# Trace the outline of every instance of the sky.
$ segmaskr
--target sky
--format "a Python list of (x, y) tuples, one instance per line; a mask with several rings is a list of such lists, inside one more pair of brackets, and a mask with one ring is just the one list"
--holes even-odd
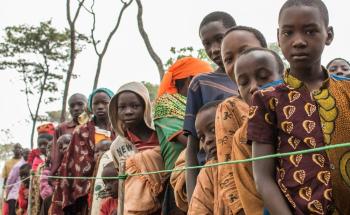
[[(210, 12), (219, 10), (230, 13), (235, 19), (238, 24), (254, 27), (260, 30), (269, 42), (276, 42), (277, 19), (279, 10), (284, 1), (280, 0), (269, 0), (265, 1), (249, 0), (143, 0), (144, 12), (143, 17), (144, 25), (153, 47), (164, 63), (171, 55), (169, 51), (171, 47), (181, 48), (191, 46), (197, 49), (202, 48), (198, 33), (198, 27), (203, 17)], [(147, 81), (153, 83), (159, 83), (159, 77), (157, 68), (149, 55), (138, 31), (136, 18), (137, 10), (136, 2), (133, 2), (125, 12), (118, 30), (112, 40), (103, 62), (99, 83), (99, 87), (108, 87), (114, 92), (124, 83), (132, 81)], [(0, 97), (2, 101), (0, 108), (1, 117), (0, 124), (0, 129), (10, 129), (12, 136), (12, 141), (20, 142), (24, 146), (29, 147), (31, 124), (24, 94), (20, 90), (24, 87), (16, 71), (0, 71)], [(3, 29), (7, 26), (24, 24), (37, 25), (42, 21), (52, 20), (53, 25), (61, 30), (67, 27), (65, 0), (35, 0), (31, 1), (17, 0), (1, 0), (0, 15), (0, 37), (3, 38)], [(348, 12), (350, 8), (350, 0), (325, 0), (330, 16), (330, 25), (334, 26), (335, 36), (332, 44), (325, 49), (322, 60), (323, 64), (336, 57), (341, 57), (350, 60), (350, 42), (347, 38), (350, 34), (348, 19)], [(74, 72), (79, 77), (71, 81), (69, 95), (78, 92), (88, 95), (91, 91), (97, 63), (97, 58), (90, 44), (77, 57)], [(120, 1), (114, 0), (96, 1), (96, 37), (103, 43), (116, 21), (121, 5)], [(77, 22), (77, 31), (89, 35), (92, 22), (91, 16), (83, 10)], [(45, 106), (40, 110), (42, 114), (50, 110), (59, 110), (61, 106), (61, 101)], [(30, 105), (35, 105), (37, 97), (33, 97)], [(86, 0), (86, 6), (90, 7), (91, 1)], [(64, 89), (62, 85), (58, 94)]]

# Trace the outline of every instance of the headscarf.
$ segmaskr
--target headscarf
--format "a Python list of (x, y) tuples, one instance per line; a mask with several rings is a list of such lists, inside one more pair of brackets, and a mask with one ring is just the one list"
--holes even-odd
[(88, 108), (89, 112), (92, 112), (92, 104), (93, 98), (96, 94), (101, 92), (105, 93), (111, 98), (113, 97), (114, 93), (110, 90), (107, 88), (98, 88), (94, 90), (90, 95), (88, 99)]
[(154, 127), (152, 115), (152, 108), (148, 90), (147, 89), (142, 83), (136, 82), (131, 82), (126, 84), (125, 84), (119, 88), (117, 92), (112, 98), (109, 105), (109, 114), (110, 120), (116, 134), (120, 136), (124, 137), (124, 130), (123, 128), (124, 126), (118, 117), (118, 95), (123, 92), (127, 91), (132, 92), (140, 96), (143, 100), (145, 104), (144, 119), (145, 123), (150, 129), (155, 130)]
[(38, 135), (45, 134), (54, 135), (55, 131), (54, 125), (51, 123), (44, 123), (46, 124), (42, 124), (37, 127), (37, 129)]
[(160, 84), (157, 97), (159, 97), (165, 93), (172, 94), (177, 93), (177, 90), (175, 85), (175, 81), (181, 79), (187, 78), (193, 76), (195, 76), (202, 73), (207, 73), (213, 71), (212, 67), (206, 62), (196, 58), (190, 57), (185, 57), (178, 60), (171, 66), (165, 74)]

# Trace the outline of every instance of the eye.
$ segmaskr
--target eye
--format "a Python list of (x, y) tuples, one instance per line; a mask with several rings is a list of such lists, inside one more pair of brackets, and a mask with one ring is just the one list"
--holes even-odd
[(318, 31), (315, 29), (308, 29), (310, 30), (306, 30), (305, 34), (308, 35), (312, 36), (313, 35)]
[(290, 30), (284, 30), (281, 32), (282, 36), (287, 37), (291, 36), (293, 32)]
[(333, 72), (337, 70), (337, 67), (335, 66), (331, 66), (328, 70), (331, 72)]
[(350, 69), (350, 67), (344, 66), (342, 68), (343, 71), (349, 71)]
[(227, 56), (226, 58), (225, 56), (224, 63), (229, 64), (233, 62), (233, 57), (231, 56)]
[(119, 104), (118, 109), (122, 110), (125, 109), (126, 106), (124, 105), (120, 105)]

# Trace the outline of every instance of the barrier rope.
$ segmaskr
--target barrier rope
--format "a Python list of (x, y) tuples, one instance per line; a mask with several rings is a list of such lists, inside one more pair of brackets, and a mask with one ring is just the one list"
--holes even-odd
[[(102, 179), (113, 179), (124, 180), (128, 177), (147, 175), (153, 174), (168, 173), (188, 170), (193, 169), (199, 169), (204, 168), (215, 167), (225, 165), (236, 164), (241, 163), (252, 162), (261, 160), (274, 158), (281, 157), (287, 157), (293, 155), (305, 154), (310, 153), (328, 150), (338, 148), (346, 147), (350, 147), (350, 143), (342, 143), (340, 144), (330, 145), (316, 148), (297, 151), (284, 153), (279, 153), (268, 155), (251, 158), (240, 160), (236, 160), (221, 162), (205, 165), (192, 166), (180, 168), (176, 168), (167, 170), (152, 171), (132, 174), (127, 174), (121, 175), (114, 177), (74, 177), (66, 176), (68, 177), (60, 176), (46, 176), (44, 177), (55, 179), (83, 179), (87, 180)], [(22, 182), (30, 177), (20, 181), (13, 184), (7, 185), (6, 187), (12, 186)], [(34, 175), (34, 177), (39, 177), (43, 175)]]

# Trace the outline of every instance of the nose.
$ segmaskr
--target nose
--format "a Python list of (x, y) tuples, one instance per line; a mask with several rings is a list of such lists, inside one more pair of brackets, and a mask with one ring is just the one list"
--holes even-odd
[(293, 43), (293, 47), (296, 48), (304, 48), (308, 45), (307, 44), (303, 37), (301, 36), (303, 35), (297, 34), (296, 33)]
[(258, 90), (259, 90), (259, 86), (257, 82), (255, 81), (251, 81), (251, 87), (249, 91), (249, 92), (251, 95)]
[(130, 107), (126, 107), (125, 112), (125, 114), (130, 115), (132, 115), (134, 112), (132, 108)]
[(205, 138), (204, 144), (205, 146), (209, 146), (213, 143), (214, 139), (214, 135), (207, 135)]
[(221, 47), (220, 46), (222, 45), (216, 42), (212, 45), (211, 49), (212, 55), (212, 56), (216, 56), (220, 55)]

